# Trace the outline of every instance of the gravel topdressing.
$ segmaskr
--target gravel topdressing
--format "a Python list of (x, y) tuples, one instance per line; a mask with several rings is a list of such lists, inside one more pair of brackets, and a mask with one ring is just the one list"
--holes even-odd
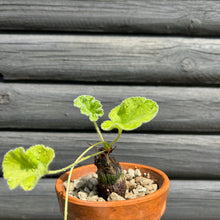
[[(110, 194), (107, 200), (108, 201), (115, 201), (132, 199), (136, 198), (150, 194), (154, 192), (158, 189), (158, 185), (152, 180), (150, 178), (149, 174), (144, 173), (143, 177), (139, 169), (128, 169), (128, 171), (124, 170), (126, 181), (127, 188), (126, 193), (124, 198), (115, 193), (114, 192)], [(90, 174), (74, 180), (70, 183), (69, 196), (71, 196), (80, 199), (90, 201), (106, 201), (103, 198), (98, 196), (97, 189), (98, 180), (97, 179), (98, 177), (96, 173), (90, 173)], [(67, 185), (67, 181), (65, 181), (64, 184), (65, 188)]]

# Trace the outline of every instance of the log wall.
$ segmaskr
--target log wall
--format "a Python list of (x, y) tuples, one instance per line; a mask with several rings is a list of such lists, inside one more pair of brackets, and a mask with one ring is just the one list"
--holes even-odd
[[(35, 144), (43, 144), (55, 148), (56, 158), (49, 168), (58, 169), (71, 163), (87, 146), (87, 142), (94, 143), (99, 140), (92, 125), (87, 118), (79, 113), (78, 109), (73, 109), (73, 99), (82, 94), (91, 94), (103, 103), (105, 114), (99, 123), (107, 118), (108, 112), (125, 98), (132, 96), (145, 96), (158, 102), (160, 109), (158, 116), (151, 122), (132, 132), (124, 132), (113, 155), (120, 161), (142, 163), (164, 170), (171, 179), (171, 183), (166, 212), (162, 220), (219, 220), (220, 212), (220, 105), (220, 1), (154, 0), (117, 1), (77, 0), (0, 0), (0, 163), (2, 163), (4, 155), (9, 149), (21, 146), (25, 148)], [(0, 219), (16, 220), (27, 219), (31, 220), (44, 219), (62, 219), (59, 210), (54, 188), (57, 176), (45, 176), (32, 192), (23, 192), (20, 188), (10, 192), (0, 170)], [(113, 140), (117, 133), (103, 132), (106, 140)], [(80, 165), (94, 162), (90, 160)]]

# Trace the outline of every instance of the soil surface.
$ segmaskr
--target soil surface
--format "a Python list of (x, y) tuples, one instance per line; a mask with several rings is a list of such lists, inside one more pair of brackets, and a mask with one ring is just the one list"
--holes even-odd
[[(139, 169), (129, 169), (123, 171), (125, 175), (127, 188), (126, 192), (125, 197), (122, 197), (116, 193), (111, 193), (107, 199), (107, 201), (114, 201), (133, 199), (136, 198), (150, 194), (154, 192), (158, 189), (158, 185), (152, 180), (151, 181), (150, 176), (148, 173), (144, 173), (142, 177), (142, 175)], [(74, 180), (70, 183), (69, 196), (71, 196), (79, 199), (91, 201), (106, 201), (106, 200), (101, 197), (98, 196), (97, 189), (97, 184), (98, 182), (97, 177), (98, 177), (96, 173), (90, 173), (90, 174)], [(65, 181), (64, 184), (65, 188), (67, 185), (67, 181)]]

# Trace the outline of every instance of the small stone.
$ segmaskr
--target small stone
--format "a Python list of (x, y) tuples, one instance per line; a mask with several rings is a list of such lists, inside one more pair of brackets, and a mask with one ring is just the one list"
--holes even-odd
[(82, 177), (81, 176), (81, 180), (85, 182), (89, 181), (90, 178), (92, 178), (92, 174), (87, 174), (89, 175), (86, 175)]
[(98, 201), (98, 197), (99, 199), (98, 195), (94, 195), (94, 196), (89, 197), (91, 196), (87, 197), (88, 202), (89, 201)]
[(157, 184), (152, 184), (153, 191), (156, 191), (158, 188)]
[(140, 182), (143, 177), (136, 177), (135, 180), (136, 183), (139, 184), (140, 184)]
[(138, 185), (136, 189), (138, 192), (146, 192), (146, 188), (140, 185)]
[(92, 189), (97, 186), (98, 182), (98, 180), (94, 178), (90, 178), (88, 181), (87, 185), (90, 190), (94, 190)]
[(130, 180), (130, 182), (131, 184), (136, 183), (135, 180), (136, 179), (134, 179)]
[[(74, 188), (74, 183), (72, 182), (70, 182), (69, 189), (69, 191), (73, 191), (75, 187)], [(67, 181), (66, 182), (65, 180), (64, 185), (67, 190)]]
[(158, 187), (157, 184), (150, 184), (152, 185), (148, 185), (147, 188), (147, 192), (145, 193), (149, 194), (152, 193), (156, 191)]
[(129, 180), (133, 179), (133, 176), (129, 174), (126, 174), (126, 176), (125, 174), (126, 180), (131, 181)]
[(87, 193), (88, 194), (90, 194), (91, 191), (90, 190), (87, 186), (85, 187), (84, 187), (83, 191)]
[(67, 187), (67, 181), (66, 181), (63, 183), (66, 190)]
[(147, 189), (145, 193), (146, 195), (149, 194), (150, 194), (156, 191), (158, 188), (157, 184), (152, 184), (147, 186), (146, 185), (146, 189)]
[(79, 178), (80, 179), (76, 179), (73, 181), (74, 187), (74, 188), (78, 189), (84, 186), (85, 185), (85, 181), (83, 179)]
[(128, 170), (128, 174), (132, 176), (133, 179), (135, 176), (135, 171), (133, 169), (129, 168)]
[(150, 193), (150, 191), (147, 187), (146, 190), (145, 195), (151, 194)]
[(98, 177), (99, 176), (95, 173), (93, 173), (92, 172), (91, 177), (97, 179)]
[(88, 196), (86, 192), (80, 191), (78, 193), (78, 198), (84, 200), (86, 200)]
[(96, 191), (92, 191), (89, 193), (89, 197), (91, 197), (97, 195), (97, 192)]
[(103, 202), (107, 201), (103, 199), (105, 198), (99, 197), (97, 201), (105, 201)]
[(137, 197), (140, 197), (145, 196), (145, 192), (138, 192)]
[(125, 199), (116, 193), (114, 192), (113, 192), (108, 196), (107, 200), (110, 201), (118, 201), (125, 200)]
[(125, 194), (125, 199), (132, 199), (137, 198), (136, 195), (131, 192)]
[(95, 186), (99, 183), (98, 182), (97, 178), (91, 178), (90, 180), (89, 178), (89, 183), (90, 183), (94, 184), (92, 185)]
[(149, 179), (148, 179), (144, 181), (140, 184), (145, 187), (149, 185), (152, 185), (153, 183), (153, 181)]
[(143, 186), (149, 185), (153, 183), (154, 182), (150, 179), (143, 177), (136, 177), (135, 180), (137, 184), (141, 184)]
[(140, 177), (141, 175), (141, 173), (139, 169), (136, 169), (135, 172), (135, 177)]
[(128, 191), (132, 191), (135, 187), (136, 189), (137, 184), (136, 184), (134, 179), (133, 179), (129, 181), (126, 181), (126, 184)]
[(155, 192), (156, 191), (153, 190), (149, 191), (148, 195), (149, 194), (151, 194)]
[(76, 191), (70, 191), (69, 194), (69, 196), (76, 197), (76, 199), (78, 195)]
[(87, 184), (89, 185), (87, 185), (90, 190), (94, 189), (93, 188), (93, 184), (89, 183)]
[(69, 188), (69, 191), (74, 191), (74, 185), (71, 181)]
[(147, 189), (140, 185), (139, 184), (135, 190), (134, 188), (132, 192), (138, 197), (145, 196), (145, 194), (147, 190)]
[(153, 189), (152, 184), (151, 186), (150, 184), (148, 188), (151, 192)]

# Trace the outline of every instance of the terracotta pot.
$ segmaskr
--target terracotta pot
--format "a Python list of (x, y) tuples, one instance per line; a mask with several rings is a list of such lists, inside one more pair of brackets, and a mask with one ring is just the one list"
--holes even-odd
[[(145, 173), (149, 173), (151, 178), (155, 180), (159, 184), (159, 189), (155, 192), (146, 196), (128, 200), (122, 201), (98, 202), (90, 201), (86, 201), (74, 198), (69, 196), (68, 213), (68, 220), (134, 220), (159, 220), (164, 213), (166, 208), (166, 204), (169, 186), (169, 180), (167, 176), (161, 171), (157, 169), (147, 166), (138, 164), (130, 163), (120, 163), (123, 169), (127, 170), (130, 168), (139, 168), (142, 174)], [(69, 172), (66, 172), (57, 180), (56, 185), (56, 190), (59, 203), (62, 214), (64, 213), (65, 195), (65, 190), (63, 182), (67, 180)], [(92, 172), (96, 172), (96, 168), (94, 164), (80, 167), (73, 170), (72, 176), (72, 180), (83, 176), (88, 174)]]

